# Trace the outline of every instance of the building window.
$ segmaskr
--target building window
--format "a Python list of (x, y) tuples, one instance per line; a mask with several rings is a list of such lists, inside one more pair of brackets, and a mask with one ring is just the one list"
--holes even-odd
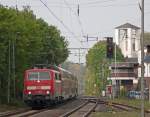
[(126, 51), (128, 51), (128, 41), (126, 39)]
[(135, 43), (133, 43), (133, 51), (135, 51)]
[(128, 37), (127, 29), (122, 29), (120, 30), (119, 31), (119, 39), (121, 40), (129, 38)]
[(135, 51), (135, 43), (133, 43), (132, 46), (133, 51)]
[(150, 65), (148, 65), (148, 67), (149, 71), (148, 69), (149, 73), (147, 74), (150, 74)]
[(134, 52), (135, 50), (135, 39), (133, 39), (133, 41), (132, 48)]

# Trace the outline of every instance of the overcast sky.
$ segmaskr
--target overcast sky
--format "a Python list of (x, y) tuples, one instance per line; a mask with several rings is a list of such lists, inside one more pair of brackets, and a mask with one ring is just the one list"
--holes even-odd
[[(64, 35), (69, 42), (69, 47), (72, 48), (76, 47), (77, 48), (87, 48), (92, 47), (95, 42), (96, 44), (96, 41), (84, 42), (81, 43), (80, 41), (86, 41), (86, 39), (82, 36), (86, 36), (88, 34), (89, 37), (97, 37), (100, 39), (104, 38), (102, 37), (113, 36), (114, 38), (114, 28), (118, 26), (128, 22), (132, 24), (140, 27), (140, 11), (138, 3), (142, 2), (140, 1), (142, 0), (42, 0), (42, 2), (39, 0), (0, 0), (0, 3), (4, 5), (12, 6), (16, 6), (20, 9), (24, 6), (29, 5), (34, 12), (37, 16), (37, 18), (41, 17), (42, 18), (51, 25), (56, 25), (61, 32), (63, 36)], [(150, 32), (150, 0), (145, 0), (145, 30)], [(80, 51), (76, 50), (72, 50), (71, 52), (77, 54), (70, 54), (68, 60), (75, 62), (79, 62), (78, 52)], [(81, 54), (84, 56), (80, 58), (81, 62), (85, 62), (85, 57), (84, 57), (86, 52), (85, 50), (81, 50)], [(79, 5), (79, 17), (77, 13), (78, 5), (78, 3)], [(42, 4), (44, 3), (48, 8), (47, 8)]]

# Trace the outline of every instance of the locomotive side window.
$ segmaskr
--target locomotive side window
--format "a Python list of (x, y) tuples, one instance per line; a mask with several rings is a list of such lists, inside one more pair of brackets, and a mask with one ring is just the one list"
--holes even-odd
[(28, 80), (49, 80), (50, 78), (49, 72), (29, 72), (28, 75)]
[(55, 79), (57, 80), (61, 80), (60, 77), (61, 76), (57, 73), (55, 73)]

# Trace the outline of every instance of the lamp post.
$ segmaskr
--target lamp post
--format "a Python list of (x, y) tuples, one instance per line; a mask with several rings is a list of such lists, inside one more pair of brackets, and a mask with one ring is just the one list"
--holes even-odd
[(9, 40), (8, 53), (8, 81), (7, 94), (7, 103), (10, 103), (10, 84), (11, 70), (11, 41)]
[(144, 117), (144, 0), (141, 0), (141, 117)]
[(14, 78), (16, 77), (15, 70), (15, 40), (13, 40), (12, 43), (12, 65), (13, 79), (13, 89), (14, 99), (16, 94), (14, 93), (16, 93), (15, 90), (16, 89), (15, 82), (16, 79)]
[(16, 37), (12, 42), (12, 65), (13, 79), (13, 87), (14, 99), (16, 96), (16, 59), (15, 54), (16, 50), (15, 46), (16, 48), (16, 43), (18, 36), (20, 33), (21, 32), (16, 32)]

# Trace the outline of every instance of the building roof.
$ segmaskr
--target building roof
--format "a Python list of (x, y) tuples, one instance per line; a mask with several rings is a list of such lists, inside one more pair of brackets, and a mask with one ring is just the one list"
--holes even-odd
[(126, 23), (117, 27), (116, 28), (116, 29), (125, 28), (140, 29), (140, 27), (138, 27), (129, 23)]

